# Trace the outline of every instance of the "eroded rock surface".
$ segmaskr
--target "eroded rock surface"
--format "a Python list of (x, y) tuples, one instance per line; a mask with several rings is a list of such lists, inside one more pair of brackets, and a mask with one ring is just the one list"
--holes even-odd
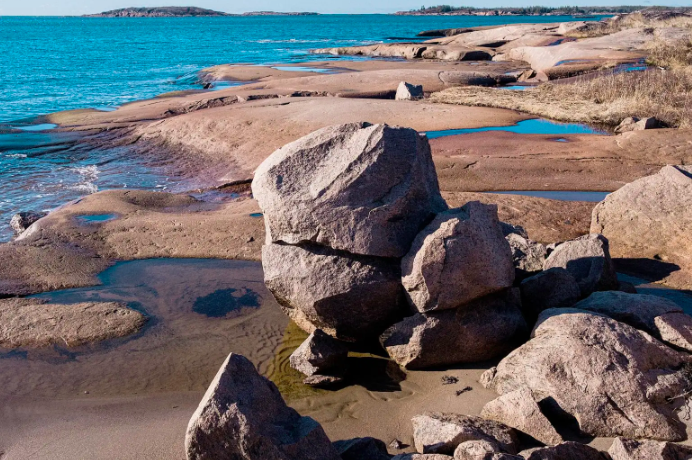
[(615, 439), (608, 452), (613, 460), (687, 460), (692, 459), (692, 447), (666, 442), (660, 442), (648, 440), (638, 440), (623, 438), (619, 438)]

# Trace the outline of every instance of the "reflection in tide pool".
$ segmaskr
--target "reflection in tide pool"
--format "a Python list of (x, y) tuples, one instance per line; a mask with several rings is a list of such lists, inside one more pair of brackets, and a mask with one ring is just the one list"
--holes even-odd
[(433, 139), (447, 136), (460, 135), (480, 132), (501, 131), (523, 134), (567, 135), (570, 134), (590, 134), (607, 135), (608, 133), (602, 130), (597, 129), (584, 124), (574, 123), (561, 123), (543, 119), (529, 119), (510, 126), (498, 126), (478, 128), (473, 128), (452, 130), (430, 131), (426, 133), (429, 139)]
[(528, 196), (542, 198), (564, 201), (575, 201), (598, 202), (603, 201), (610, 192), (577, 191), (494, 191), (488, 193), (504, 194)]

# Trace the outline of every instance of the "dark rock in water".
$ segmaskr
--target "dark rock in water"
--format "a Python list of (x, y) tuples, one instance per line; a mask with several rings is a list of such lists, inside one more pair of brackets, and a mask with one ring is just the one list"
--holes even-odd
[(26, 212), (21, 212), (14, 215), (10, 222), (11, 229), (12, 228), (17, 236), (22, 233), (29, 227), (34, 223), (43, 217), (44, 217), (49, 213), (43, 212), (37, 212), (30, 211)]
[(347, 364), (348, 348), (342, 343), (328, 335), (318, 328), (298, 347), (290, 357), (290, 366), (307, 376), (305, 383), (317, 386), (323, 386), (338, 383), (345, 373)]
[(203, 89), (208, 90), (213, 88), (214, 86), (214, 84), (210, 82), (204, 84)]
[(232, 459), (237, 460), (339, 460), (340, 456), (327, 437), (319, 423), (308, 417), (302, 417), (294, 410), (286, 405), (276, 386), (258, 373), (253, 364), (243, 356), (230, 354), (213, 380), (188, 425), (185, 443), (187, 459), (206, 460)]
[(587, 445), (575, 442), (566, 442), (553, 447), (540, 448), (532, 451), (526, 460), (608, 460), (607, 455)]
[(349, 440), (338, 441), (334, 442), (334, 446), (343, 460), (389, 460), (390, 456), (387, 451), (387, 447), (383, 441), (370, 437), (364, 437), (362, 438), (356, 438)]
[(580, 300), (581, 294), (580, 288), (573, 276), (565, 268), (555, 267), (542, 272), (522, 281), (520, 288), (522, 300), (522, 309), (527, 320), (534, 322), (540, 313), (545, 310), (552, 308), (565, 308), (570, 307)]

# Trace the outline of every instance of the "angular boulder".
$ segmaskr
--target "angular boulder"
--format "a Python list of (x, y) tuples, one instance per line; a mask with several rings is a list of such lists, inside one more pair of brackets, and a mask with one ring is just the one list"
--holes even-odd
[(615, 129), (615, 133), (620, 133), (643, 130), (664, 128), (666, 125), (654, 117), (639, 118), (637, 117), (627, 117)]
[(512, 259), (518, 276), (522, 278), (529, 276), (533, 273), (542, 271), (546, 259), (548, 255), (547, 248), (542, 244), (533, 241), (525, 237), (515, 233), (511, 233), (505, 237), (510, 246), (512, 253)]
[[(290, 356), (289, 361), (291, 367), (309, 377), (317, 375), (329, 377), (334, 377), (334, 379), (329, 379), (331, 383), (335, 383), (341, 379), (346, 371), (348, 354), (348, 347), (343, 343), (333, 338), (325, 333), (320, 329), (316, 329)], [(314, 383), (317, 379), (313, 379), (308, 381)]]
[(370, 437), (365, 437), (333, 442), (334, 446), (339, 454), (342, 460), (390, 460), (386, 445), (383, 441)]
[(522, 309), (526, 318), (531, 321), (535, 321), (540, 313), (545, 310), (552, 308), (567, 308), (573, 306), (581, 298), (581, 290), (574, 277), (565, 268), (555, 267), (523, 280), (520, 286), (522, 305)]
[(619, 285), (614, 266), (611, 259), (608, 240), (600, 234), (589, 234), (560, 244), (548, 257), (544, 265), (545, 270), (556, 267), (564, 268), (573, 275), (580, 287), (583, 298), (595, 291), (617, 289)]
[(339, 455), (318, 423), (309, 417), (302, 417), (294, 410), (286, 405), (276, 386), (257, 372), (253, 364), (241, 355), (230, 354), (213, 380), (188, 425), (185, 441), (187, 459), (212, 460), (340, 460)]
[(402, 281), (410, 302), (419, 312), (424, 313), (455, 308), (492, 293), (512, 286), (515, 275), (509, 245), (505, 239), (497, 215), (497, 206), (471, 202), (461, 208), (450, 210), (437, 215), (433, 221), (425, 227), (415, 239), (408, 254), (402, 259)]
[(479, 299), (457, 310), (448, 310), (424, 315), (420, 313), (405, 319), (386, 330), (379, 339), (381, 343), (391, 357), (400, 365), (409, 369), (418, 369), (436, 366), (484, 361), (502, 355), (517, 346), (527, 336), (528, 328), (520, 310), (518, 289), (511, 289), (506, 291)]
[(268, 243), (296, 244), (310, 242), (355, 254), (397, 258), (404, 256), (423, 225), (435, 214), (445, 210), (447, 206), (440, 194), (437, 177), (427, 138), (418, 134), (415, 130), (363, 123), (354, 123), (321, 129), (277, 150), (257, 168), (252, 185), (252, 192), (264, 214)]
[(609, 195), (593, 209), (591, 231), (601, 233), (610, 240), (610, 249), (614, 257), (634, 259), (652, 259), (666, 271), (668, 285), (687, 289), (692, 287), (692, 207), (688, 206), (692, 199), (692, 166), (665, 166), (657, 174), (640, 179), (626, 185)]
[(265, 283), (289, 317), (300, 327), (311, 334), (316, 329), (321, 329), (329, 335), (345, 341), (363, 341), (378, 337), (385, 328), (400, 317), (399, 311), (405, 303), (400, 282), (400, 268), (396, 260), (349, 255), (318, 246), (297, 246), (277, 244), (268, 244), (263, 247), (262, 255)]
[(682, 312), (674, 312), (664, 314), (654, 318), (655, 330), (654, 334), (666, 343), (682, 349), (688, 352), (692, 352), (692, 317)]
[(395, 100), (418, 100), (424, 98), (423, 85), (415, 85), (402, 81), (399, 85), (395, 96)]
[(420, 453), (434, 453), (452, 455), (458, 446), (463, 442), (476, 440), (487, 441), (498, 446), (498, 451), (513, 454), (517, 454), (519, 447), (518, 435), (515, 430), (498, 422), (486, 420), (480, 417), (436, 412), (417, 416), (412, 419), (414, 433), (413, 433), (415, 448)]
[(536, 449), (525, 459), (528, 460), (608, 460), (608, 457), (603, 453), (587, 445), (575, 442), (566, 442), (556, 446)]
[(502, 360), (485, 381), (500, 394), (505, 394), (526, 386), (539, 398), (548, 400), (554, 408), (575, 418), (582, 432), (589, 435), (611, 437), (618, 436), (639, 437), (663, 440), (679, 440), (685, 437), (684, 426), (673, 412), (674, 408), (667, 400), (685, 392), (690, 383), (682, 367), (692, 360), (690, 356), (671, 349), (644, 332), (600, 314), (576, 309), (550, 309), (542, 313), (529, 341)]
[(638, 440), (623, 438), (620, 437), (615, 439), (608, 452), (613, 460), (688, 460), (692, 459), (692, 447), (666, 442), (660, 442), (648, 440)]
[(505, 394), (494, 400), (487, 403), (480, 412), (482, 417), (502, 423), (526, 434), (546, 445), (556, 445), (563, 442), (562, 436), (558, 434), (549, 420), (542, 412), (530, 389), (526, 386)]
[(21, 212), (16, 214), (11, 218), (10, 225), (16, 235), (20, 235), (34, 223), (43, 217), (44, 217), (49, 213), (43, 212), (38, 212), (28, 211), (26, 212)]

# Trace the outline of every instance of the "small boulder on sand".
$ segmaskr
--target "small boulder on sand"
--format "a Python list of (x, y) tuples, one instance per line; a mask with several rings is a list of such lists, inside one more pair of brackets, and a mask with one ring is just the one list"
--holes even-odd
[(402, 261), (402, 281), (411, 304), (421, 313), (455, 308), (492, 293), (512, 286), (515, 274), (509, 245), (505, 239), (497, 215), (497, 207), (471, 201), (461, 208), (450, 210), (437, 215), (416, 237), (409, 252)]
[(545, 310), (552, 308), (565, 308), (573, 306), (581, 298), (581, 290), (575, 279), (566, 269), (559, 267), (554, 267), (533, 276), (522, 281), (520, 287), (522, 303), (522, 309), (527, 320), (535, 321), (540, 313)]
[(448, 208), (441, 196), (428, 140), (412, 129), (362, 123), (352, 123), (321, 129), (277, 150), (257, 168), (252, 185), (253, 194), (263, 212), (267, 235), (267, 243), (297, 244), (310, 242), (355, 254), (393, 258), (403, 257), (408, 251), (414, 238), (432, 216)]
[(485, 383), (502, 395), (526, 386), (538, 397), (551, 403), (555, 410), (574, 417), (583, 433), (593, 436), (622, 436), (668, 440), (684, 439), (685, 429), (668, 400), (684, 393), (691, 383), (682, 366), (692, 360), (689, 355), (678, 352), (633, 327), (596, 313), (573, 309), (550, 309), (542, 313), (529, 341), (502, 360), (489, 378), (484, 378)]
[(688, 460), (692, 459), (692, 447), (673, 443), (648, 440), (637, 440), (617, 437), (608, 451), (612, 460)]
[(526, 386), (505, 394), (486, 404), (481, 411), (481, 416), (487, 419), (494, 420), (516, 429), (547, 445), (559, 445), (563, 440), (546, 416), (542, 412), (531, 390), (527, 387)]
[(516, 454), (519, 448), (518, 436), (515, 430), (500, 423), (473, 416), (435, 412), (417, 416), (412, 419), (414, 433), (413, 433), (415, 448), (420, 453), (434, 453), (452, 455), (458, 446), (465, 441), (481, 440), (490, 442), (498, 446), (498, 451), (507, 453)]
[(16, 235), (20, 235), (34, 223), (43, 217), (44, 217), (48, 214), (45, 212), (38, 212), (28, 211), (26, 212), (21, 212), (16, 214), (11, 218), (10, 225)]
[(518, 345), (528, 333), (527, 326), (520, 310), (518, 289), (510, 289), (502, 292), (481, 298), (455, 310), (449, 310), (424, 314), (419, 313), (393, 325), (382, 334), (379, 340), (390, 356), (400, 365), (410, 369), (418, 369), (436, 366), (484, 361), (506, 353)]
[[(345, 372), (347, 364), (348, 349), (346, 345), (333, 338), (325, 333), (321, 329), (316, 329), (290, 356), (289, 361), (291, 367), (309, 377), (317, 375), (334, 377), (334, 384), (342, 378)], [(308, 381), (308, 383), (316, 381), (314, 379)]]
[(418, 100), (424, 98), (423, 85), (415, 85), (402, 81), (399, 85), (395, 96), (395, 100)]
[(551, 447), (541, 448), (533, 450), (526, 460), (608, 460), (607, 455), (590, 446), (575, 442), (567, 442)]
[(611, 259), (608, 240), (600, 234), (589, 234), (558, 245), (545, 262), (544, 266), (545, 270), (555, 267), (564, 268), (574, 276), (580, 288), (583, 298), (595, 291), (617, 289), (619, 285), (614, 266)]
[(615, 133), (620, 133), (643, 130), (664, 128), (666, 125), (654, 117), (641, 118), (635, 117), (627, 117), (615, 129)]
[(188, 425), (185, 441), (187, 459), (206, 460), (231, 459), (244, 460), (339, 460), (340, 456), (327, 437), (319, 423), (308, 417), (302, 417), (294, 410), (286, 405), (277, 387), (271, 382), (259, 374), (252, 363), (241, 355), (230, 354), (213, 380)]

